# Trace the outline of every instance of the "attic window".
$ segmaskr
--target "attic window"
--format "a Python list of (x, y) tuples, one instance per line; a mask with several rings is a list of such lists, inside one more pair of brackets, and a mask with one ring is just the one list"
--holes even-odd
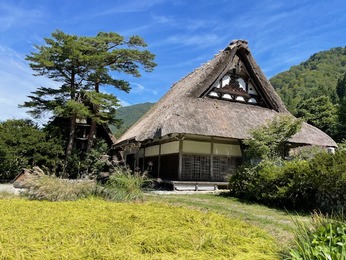
[(262, 102), (260, 97), (257, 92), (255, 87), (250, 79), (247, 75), (240, 75), (235, 73), (235, 69), (227, 73), (219, 80), (214, 83), (206, 95), (207, 97), (217, 99), (229, 101), (246, 103), (253, 104), (261, 105)]

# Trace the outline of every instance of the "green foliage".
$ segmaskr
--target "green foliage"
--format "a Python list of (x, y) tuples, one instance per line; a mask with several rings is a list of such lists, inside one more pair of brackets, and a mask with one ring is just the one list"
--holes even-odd
[(149, 180), (142, 176), (134, 175), (130, 169), (117, 167), (112, 174), (109, 179), (106, 183), (104, 187), (99, 189), (99, 195), (108, 200), (117, 201), (124, 201), (143, 200), (143, 193), (142, 188)]
[(305, 211), (318, 209), (324, 212), (341, 211), (346, 207), (346, 177), (345, 173), (346, 165), (346, 150), (339, 151), (335, 154), (321, 153), (308, 160), (298, 160), (282, 162), (280, 164), (265, 160), (256, 166), (245, 165), (237, 170), (230, 180), (230, 188), (231, 192), (234, 196), (271, 205), (276, 206)]
[(130, 106), (122, 107), (118, 108), (116, 114), (117, 112), (117, 118), (122, 121), (121, 125), (117, 127), (115, 125), (111, 125), (110, 127), (115, 137), (118, 138), (128, 129), (142, 117), (154, 104), (155, 103), (151, 103), (147, 102), (147, 103), (138, 104)]
[(295, 119), (289, 115), (283, 115), (277, 117), (266, 125), (261, 126), (255, 129), (251, 132), (252, 138), (243, 141), (248, 147), (246, 151), (248, 158), (253, 158), (266, 159), (280, 157), (284, 157), (287, 143), (288, 139), (296, 133), (301, 127), (302, 121)]
[(346, 73), (345, 73), (342, 78), (339, 79), (336, 87), (336, 91), (339, 98), (339, 100), (341, 100), (345, 98), (346, 96)]
[[(45, 38), (45, 45), (35, 46), (37, 50), (26, 57), (31, 68), (35, 71), (37, 76), (46, 76), (62, 84), (59, 88), (40, 87), (29, 96), (30, 100), (20, 106), (32, 109), (28, 112), (34, 117), (38, 117), (47, 112), (52, 112), (54, 117), (64, 117), (70, 119), (68, 139), (65, 157), (67, 161), (72, 152), (76, 125), (76, 119), (92, 118), (93, 126), (99, 124), (118, 123), (115, 119), (115, 108), (119, 106), (118, 99), (112, 95), (100, 92), (100, 86), (107, 85), (128, 92), (130, 88), (128, 82), (114, 78), (112, 72), (122, 72), (137, 77), (141, 76), (140, 67), (147, 72), (151, 72), (156, 65), (153, 61), (154, 55), (143, 48), (147, 46), (143, 39), (138, 36), (132, 36), (127, 39), (116, 33), (107, 33), (101, 32), (93, 37), (82, 37), (66, 34), (58, 30), (52, 33), (52, 38)], [(87, 148), (88, 153), (92, 146), (95, 133), (95, 127), (91, 127)]]
[(36, 200), (59, 201), (70, 201), (77, 200), (82, 198), (86, 198), (95, 194), (96, 188), (96, 182), (88, 180), (76, 181), (72, 181), (65, 179), (61, 179), (54, 176), (49, 176), (45, 175), (43, 176), (32, 176), (25, 180), (24, 184), (27, 188), (22, 194), (30, 199)]
[(339, 152), (344, 151), (346, 151), (346, 140), (345, 138), (342, 142), (338, 143), (338, 150)]
[(339, 47), (325, 51), (319, 52), (313, 55), (306, 61), (297, 66), (293, 66), (287, 71), (280, 73), (272, 78), (270, 80), (272, 84), (282, 99), (289, 111), (295, 115), (298, 111), (298, 107), (301, 102), (310, 98), (316, 98), (327, 95), (334, 104), (339, 100), (336, 91), (336, 86), (339, 79), (343, 77), (346, 71), (346, 48)]
[(311, 145), (313, 146), (308, 145), (310, 146), (302, 146), (294, 148), (292, 148), (289, 152), (289, 158), (295, 160), (304, 160), (311, 159), (317, 155), (326, 151), (324, 147)]
[(305, 161), (281, 162), (279, 165), (270, 161), (264, 160), (259, 165), (252, 167), (246, 165), (238, 169), (236, 173), (230, 178), (230, 189), (232, 195), (238, 197), (253, 201), (261, 202), (267, 205), (299, 210), (307, 209), (311, 202), (310, 201), (313, 194), (311, 191), (311, 182), (307, 173), (309, 169), (309, 164)]
[(337, 108), (330, 100), (328, 96), (322, 96), (317, 98), (311, 98), (303, 101), (298, 107), (297, 116), (303, 118), (306, 122), (315, 126), (330, 135), (334, 135), (336, 130), (337, 124)]
[(82, 166), (82, 175), (84, 176), (88, 176), (92, 178), (97, 176), (100, 172), (108, 170), (107, 167), (108, 167), (107, 162), (106, 160), (101, 160), (101, 157), (107, 155), (109, 149), (107, 144), (101, 139), (96, 139), (96, 143), (94, 146), (86, 156), (84, 160), (82, 162), (81, 160)]
[(56, 203), (20, 200), (0, 200), (0, 212), (1, 218), (0, 259), (211, 259), (233, 259), (237, 260), (256, 259), (277, 259), (275, 242), (261, 230), (236, 219), (230, 219), (214, 213), (201, 212), (159, 203), (113, 203), (100, 200), (91, 199), (68, 202), (60, 202)]
[(287, 71), (278, 74), (270, 80), (272, 84), (290, 112), (296, 116), (302, 116), (310, 123), (323, 130), (336, 140), (340, 141), (346, 137), (345, 101), (346, 85), (346, 47), (343, 48), (340, 47), (320, 52), (313, 55), (306, 61), (297, 66), (293, 66)]
[[(38, 52), (34, 52), (27, 56), (31, 68), (40, 76), (44, 75), (57, 81), (62, 82), (62, 86), (58, 89), (46, 88), (40, 87), (33, 95), (30, 102), (25, 102), (23, 106), (31, 108), (31, 114), (35, 116), (39, 116), (46, 111), (52, 111), (65, 116), (73, 114), (77, 115), (77, 117), (82, 118), (95, 112), (86, 103), (90, 102), (93, 105), (98, 107), (98, 114), (93, 117), (103, 118), (103, 123), (106, 117), (105, 113), (117, 104), (118, 100), (114, 96), (103, 93), (99, 93), (98, 88), (102, 85), (111, 85), (120, 90), (129, 91), (129, 83), (125, 81), (114, 79), (109, 73), (112, 71), (123, 72), (138, 77), (140, 76), (139, 66), (142, 65), (145, 71), (150, 72), (156, 65), (153, 61), (154, 55), (146, 50), (142, 50), (146, 45), (142, 38), (135, 36), (126, 39), (122, 36), (116, 33), (105, 33), (101, 32), (94, 37), (82, 37), (66, 34), (58, 30), (52, 33), (52, 38), (45, 38), (46, 45), (40, 46), (35, 46)], [(66, 107), (67, 102), (71, 104)]]
[(97, 138), (95, 141), (94, 147), (91, 149), (89, 153), (86, 153), (77, 149), (73, 150), (65, 166), (64, 173), (66, 177), (73, 178), (85, 178), (94, 179), (102, 172), (108, 171), (110, 166), (108, 165), (108, 161), (101, 158), (108, 155), (109, 149), (108, 145), (101, 139)]
[(341, 101), (339, 106), (338, 113), (338, 124), (337, 128), (338, 130), (337, 137), (336, 135), (337, 140), (341, 141), (344, 139), (346, 139), (346, 97), (344, 97)]
[(315, 202), (318, 208), (324, 211), (341, 211), (346, 208), (346, 177), (345, 173), (346, 165), (346, 151), (344, 150), (342, 151), (337, 151), (335, 155), (325, 153), (317, 155), (316, 157), (310, 160), (310, 178), (313, 184), (312, 188), (313, 187), (316, 191), (315, 198)]
[(339, 260), (346, 259), (346, 223), (341, 220), (337, 220), (325, 217), (315, 214), (311, 227), (306, 223), (297, 221), (295, 231), (295, 245), (289, 252), (290, 256), (289, 259), (310, 259), (323, 260), (327, 259), (334, 260)]
[(1, 178), (12, 179), (18, 174), (21, 169), (30, 166), (43, 166), (48, 167), (53, 174), (61, 163), (60, 158), (63, 153), (63, 149), (58, 140), (54, 137), (48, 136), (46, 132), (40, 129), (31, 120), (9, 120), (0, 123), (0, 160)]

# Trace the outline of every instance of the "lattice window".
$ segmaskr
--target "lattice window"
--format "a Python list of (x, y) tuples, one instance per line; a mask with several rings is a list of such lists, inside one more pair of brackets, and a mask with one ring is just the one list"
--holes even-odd
[(185, 180), (203, 180), (207, 181), (210, 180), (210, 157), (208, 156), (196, 155), (183, 155), (182, 168), (182, 179)]
[(211, 180), (214, 181), (226, 181), (228, 176), (234, 172), (236, 168), (240, 163), (240, 158), (229, 157), (225, 156), (214, 156), (213, 159), (213, 176)]

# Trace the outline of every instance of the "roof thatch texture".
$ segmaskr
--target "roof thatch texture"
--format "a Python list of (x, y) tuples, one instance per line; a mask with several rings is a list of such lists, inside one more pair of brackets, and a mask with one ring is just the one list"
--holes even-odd
[[(143, 141), (170, 134), (178, 133), (231, 138), (240, 139), (246, 139), (250, 137), (250, 131), (256, 127), (263, 124), (272, 119), (280, 113), (288, 113), (283, 103), (268, 80), (254, 60), (245, 41), (239, 40), (233, 42), (224, 50), (215, 56), (215, 58), (208, 62), (173, 85), (163, 98), (155, 105), (135, 124), (117, 140), (116, 145), (130, 140)], [(256, 84), (261, 87), (262, 94), (270, 104), (271, 108), (266, 108), (254, 105), (201, 97), (209, 87), (227, 71), (231, 69), (233, 65), (233, 60), (236, 55), (241, 58)], [(336, 144), (328, 135), (316, 128), (308, 124), (304, 123), (301, 131), (291, 138), (292, 142), (297, 143), (328, 146), (336, 146)]]

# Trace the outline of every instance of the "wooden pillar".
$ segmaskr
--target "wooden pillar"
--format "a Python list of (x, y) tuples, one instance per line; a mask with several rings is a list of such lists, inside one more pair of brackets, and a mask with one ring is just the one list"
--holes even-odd
[(139, 166), (139, 157), (140, 147), (140, 143), (135, 143), (133, 150), (134, 148), (134, 171), (136, 171), (136, 168), (140, 167)]
[(245, 146), (242, 141), (243, 140), (239, 140), (239, 139), (237, 140), (240, 147), (241, 152), (242, 162), (244, 162), (244, 159), (247, 159), (245, 160), (249, 159), (244, 157), (246, 156), (245, 151)]
[(213, 175), (213, 151), (214, 143), (214, 139), (215, 138), (211, 137), (211, 143), (210, 158), (210, 178), (209, 176), (210, 181), (212, 181), (214, 176)]
[(183, 141), (184, 137), (180, 135), (178, 138), (179, 142), (179, 161), (178, 176), (178, 180), (182, 180), (182, 168), (183, 156), (182, 152), (183, 154)]
[(142, 171), (143, 173), (146, 169), (145, 168), (145, 150), (147, 149), (143, 148), (143, 154), (142, 167)]
[(160, 138), (159, 145), (159, 149), (158, 164), (158, 171), (157, 176), (159, 179), (160, 175), (161, 161), (161, 140)]

